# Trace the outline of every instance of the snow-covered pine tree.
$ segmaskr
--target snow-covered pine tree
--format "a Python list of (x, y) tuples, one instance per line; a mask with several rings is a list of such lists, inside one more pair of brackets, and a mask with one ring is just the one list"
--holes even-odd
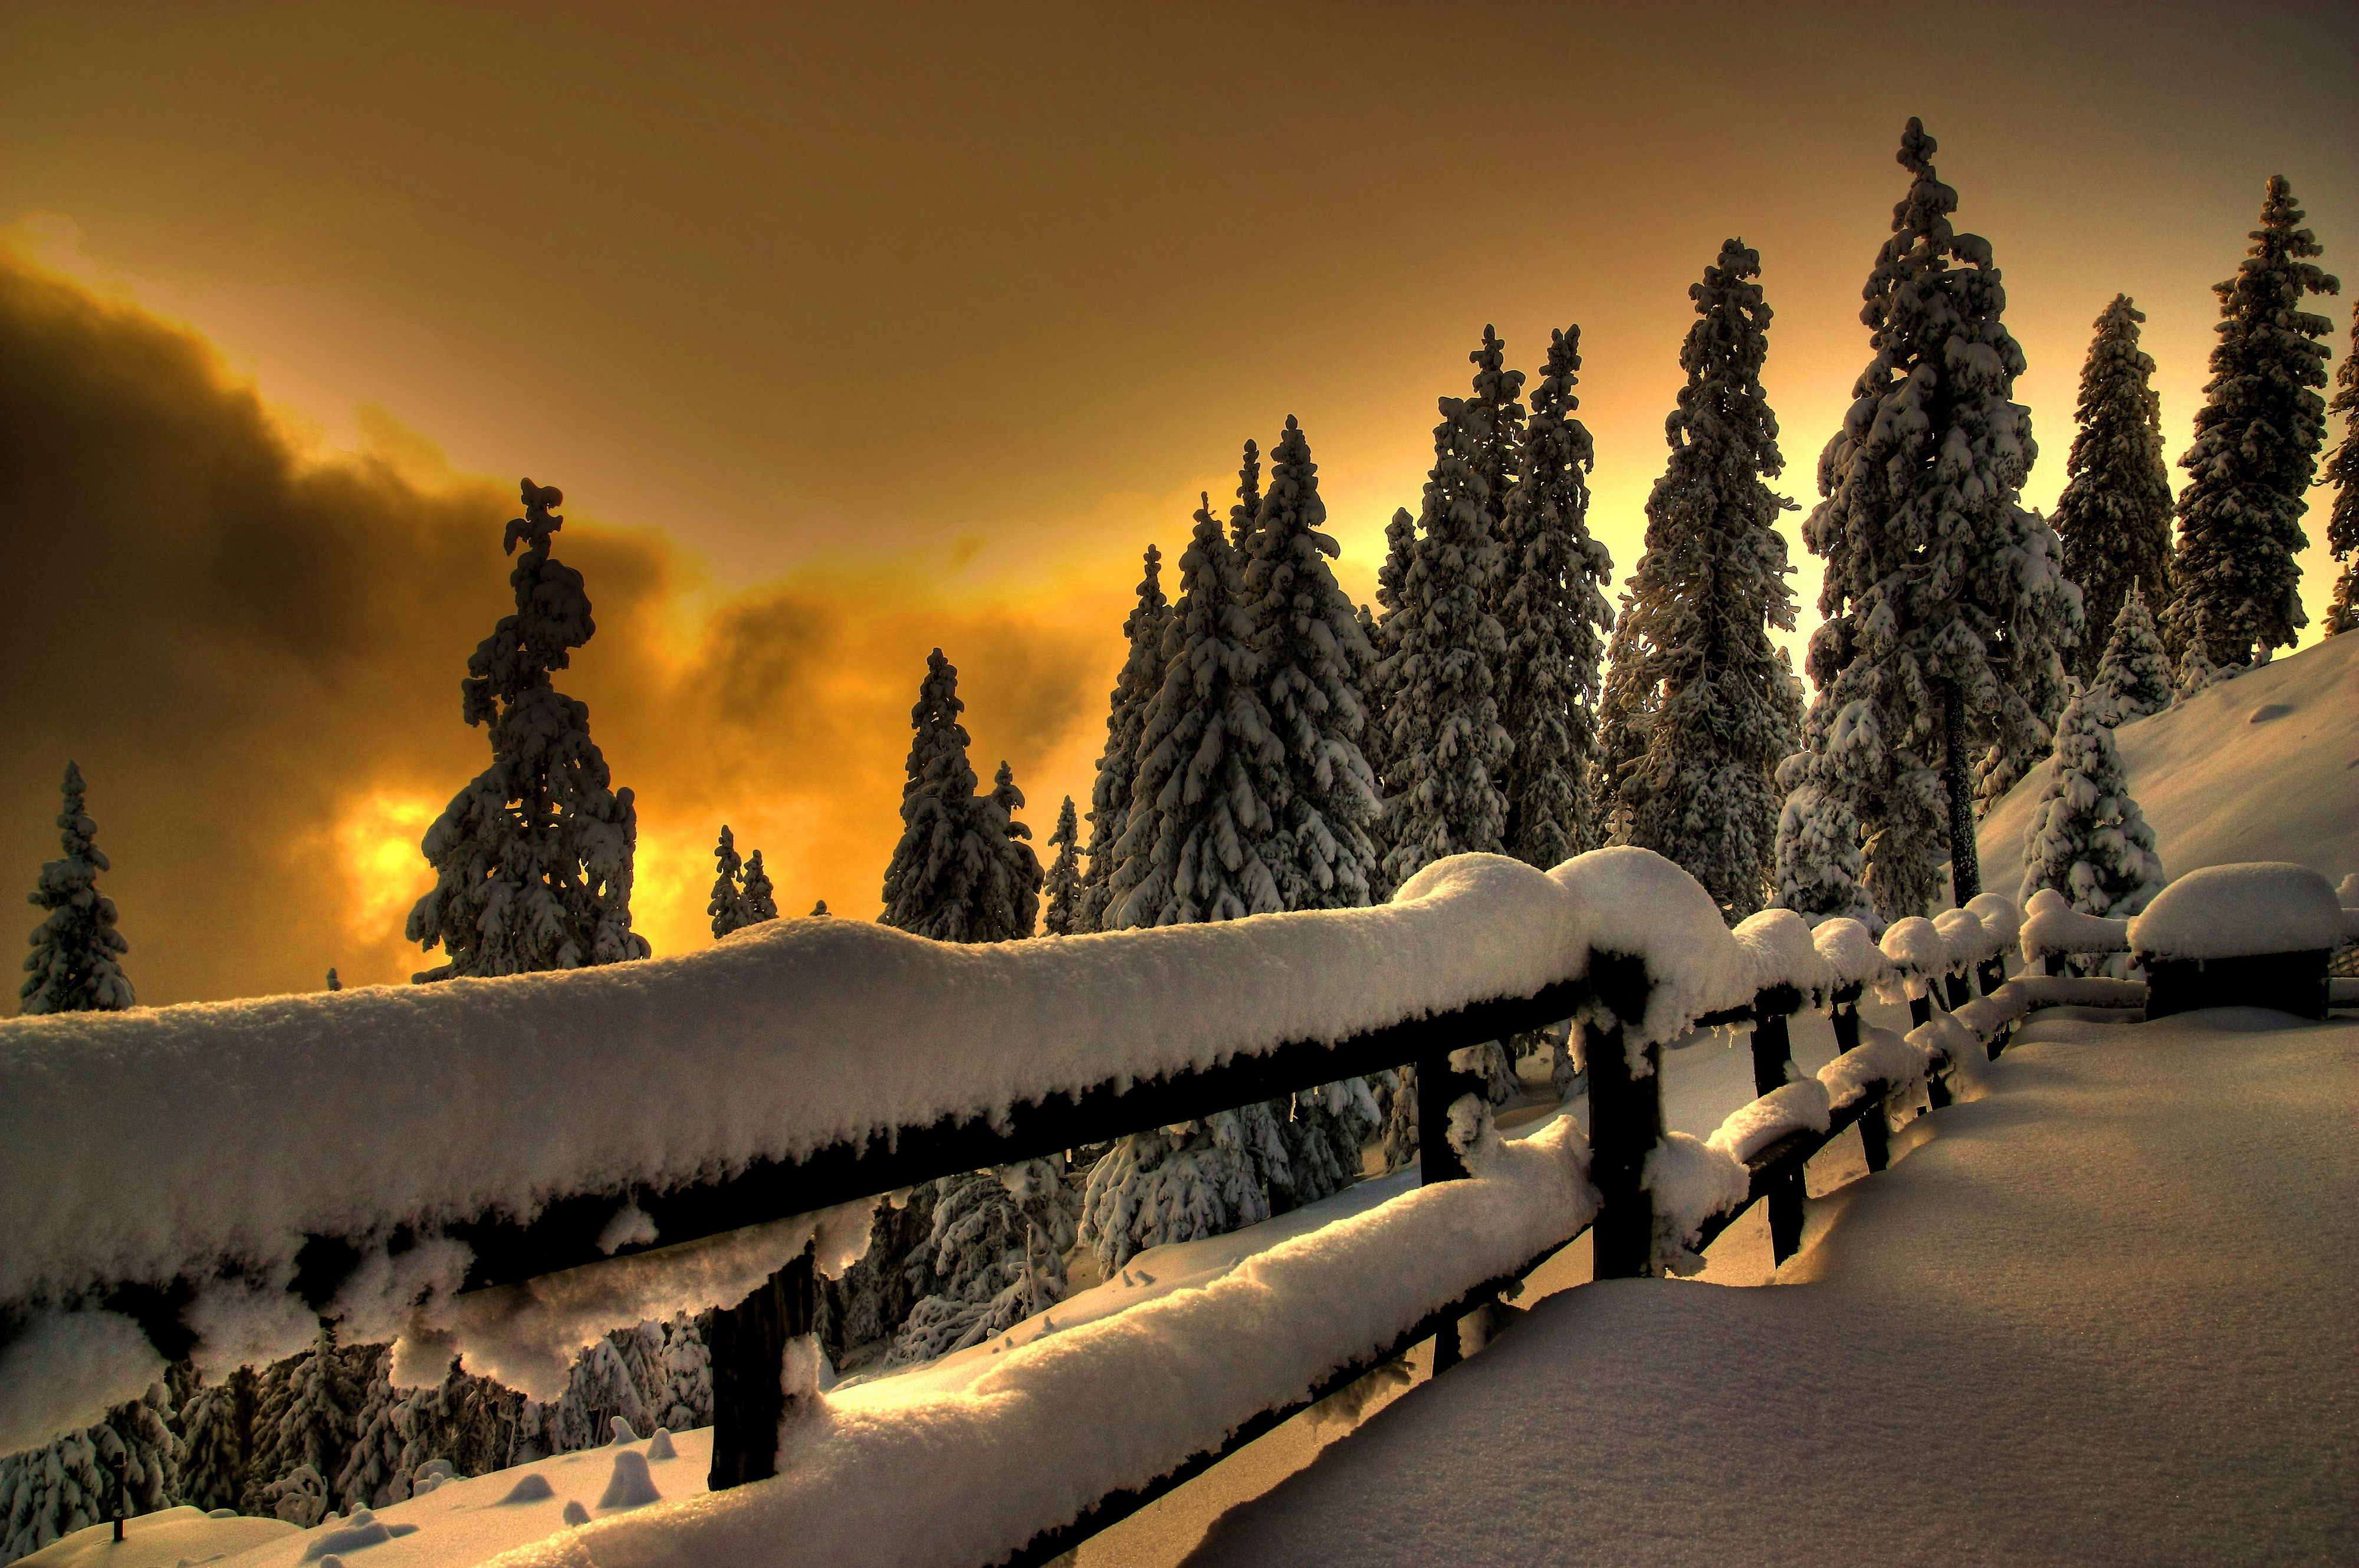
[(2350, 348), (2335, 375), (2336, 390), (2329, 409), (2345, 418), (2342, 441), (2327, 465), (2323, 480), (2336, 489), (2327, 534), (2331, 559), (2343, 563), (2326, 616), (2324, 634), (2332, 636), (2359, 629), (2359, 304), (2354, 305)]
[(2035, 451), (2027, 411), (2010, 397), (2025, 360), (2002, 319), (2006, 296), (1986, 240), (1951, 230), (1957, 194), (1934, 176), (1934, 141), (1912, 117), (1897, 158), (1913, 178), (1863, 296), (1875, 356), (1854, 387), (1854, 403), (1820, 460), (1821, 503), (1803, 526), (1806, 542), (1828, 561), (1810, 664), (1820, 692), (1806, 724), (1821, 789), (1839, 789), (1865, 833), (1867, 887), (1887, 920), (1932, 909), (1946, 858), (1960, 902), (1981, 891), (1973, 840), (1977, 784), (1986, 802), (2042, 753), (2066, 687), (2059, 652), (2078, 639), (2079, 595), (2060, 575), (2060, 547), (2044, 520), (2017, 503)]
[(1864, 858), (1858, 824), (1842, 789), (1822, 783), (1823, 758), (1805, 750), (1791, 755), (1780, 764), (1776, 780), (1786, 792), (1779, 817), (1776, 852), (1777, 905), (1799, 912), (1811, 926), (1836, 917), (1858, 919), (1876, 931), (1884, 924), (1875, 914), (1864, 884)]
[(1230, 539), (1241, 561), (1250, 555), (1254, 532), (1257, 527), (1261, 508), (1260, 474), (1260, 454), (1256, 442), (1248, 438), (1244, 443), (1240, 470), (1240, 484), (1234, 493), (1236, 498), (1229, 511)]
[(2070, 658), (2071, 670), (2084, 681), (2094, 681), (2102, 650), (2094, 628), (2113, 626), (2134, 583), (2166, 584), (2169, 582), (2172, 495), (2163, 453), (2158, 396), (2150, 387), (2155, 363), (2140, 347), (2140, 324), (2147, 319), (2126, 295), (2117, 295), (2100, 315), (2080, 383), (2076, 432), (2068, 462), (2068, 480), (2057, 505), (2052, 525), (2061, 542), (2064, 575), (2082, 589), (2086, 626), (2091, 630)]
[(1576, 415), (1579, 327), (1554, 332), (1544, 371), (1532, 390), (1516, 483), (1506, 497), (1500, 533), (1506, 567), (1497, 611), (1507, 643), (1499, 680), (1501, 715), (1515, 743), (1503, 788), (1506, 805), (1506, 852), (1544, 870), (1603, 842), (1593, 784), (1603, 637), (1614, 622), (1603, 588), (1611, 582), (1612, 555), (1587, 529), (1588, 474), (1594, 463), (1592, 437)]
[(1503, 850), (1507, 807), (1501, 788), (1514, 744), (1499, 721), (1495, 673), (1506, 657), (1506, 634), (1488, 606), (1503, 565), (1496, 531), (1499, 502), (1485, 474), (1502, 467), (1492, 417), (1514, 401), (1501, 397), (1496, 339), (1486, 328), (1484, 346), (1470, 356), (1477, 365), (1477, 397), (1440, 399), (1434, 463), (1427, 483), (1414, 551), (1398, 594), (1383, 677), (1391, 692), (1384, 746), (1388, 760), (1386, 877), (1396, 888), (1430, 862), (1460, 853)]
[(1074, 1246), (1076, 1228), (1071, 1192), (1061, 1178), (1061, 1157), (938, 1181), (932, 1227), (921, 1253), (940, 1289), (917, 1305), (897, 1336), (888, 1358), (896, 1365), (912, 1365), (981, 1343), (1063, 1299), (1067, 1279), (1063, 1255)]
[(2175, 594), (2161, 621), (2167, 646), (2183, 654), (2200, 613), (2208, 629), (2206, 657), (2216, 665), (2248, 666), (2275, 648), (2291, 646), (2307, 619), (2299, 599), (2298, 554), (2309, 542), (2299, 525), (2325, 435), (2326, 339), (2333, 323), (2301, 308), (2306, 295), (2336, 293), (2340, 283), (2309, 259), (2322, 254), (2284, 177), (2273, 175), (2267, 185), (2260, 221), (2235, 277), (2213, 286), (2223, 310), (2192, 444), (2180, 463), (2191, 477), (2178, 499), (2180, 538), (2174, 572)]
[(1243, 593), (1251, 621), (1248, 641), (1277, 747), (1274, 757), (1249, 752), (1256, 793), (1272, 806), (1276, 820), (1266, 859), (1284, 909), (1365, 907), (1371, 900), (1370, 874), (1378, 857), (1367, 830), (1379, 812), (1375, 781), (1357, 744), (1365, 728), (1361, 683), (1375, 655), (1363, 637), (1353, 605), (1337, 583), (1328, 561), (1340, 548), (1323, 529), (1326, 517), (1306, 436), (1291, 415), (1272, 456), (1269, 483), (1243, 561)]
[(1062, 800), (1056, 824), (1049, 842), (1055, 853), (1043, 884), (1044, 918), (1043, 930), (1049, 935), (1075, 935), (1082, 887), (1077, 847), (1078, 822), (1072, 799), (1069, 794)]
[[(1103, 924), (1108, 929), (1205, 922), (1282, 910), (1285, 903), (1267, 860), (1276, 826), (1270, 780), (1283, 777), (1285, 748), (1259, 693), (1260, 670), (1240, 558), (1204, 496), (1181, 564), (1180, 593), (1165, 633), (1163, 681), (1147, 711), (1137, 753), (1128, 826), (1118, 844)], [(1267, 1217), (1274, 1185), (1284, 1197), (1293, 1189), (1280, 1121), (1268, 1105), (1255, 1105), (1177, 1127), (1121, 1138), (1092, 1169), (1083, 1200), (1081, 1238), (1112, 1267), (1142, 1247), (1219, 1233)]]
[(556, 691), (550, 680), (595, 633), (582, 574), (550, 556), (561, 493), (527, 479), (520, 484), (525, 515), (507, 523), (503, 550), (517, 558), (510, 578), (516, 607), (472, 655), (462, 688), (462, 715), (469, 725), (488, 724), (493, 764), (456, 794), (420, 845), (439, 881), (409, 912), (407, 937), (429, 951), (440, 944), (449, 962), (414, 977), (423, 981), (564, 969), (645, 958), (650, 947), (632, 928), (630, 908), (636, 818), (631, 790), (612, 789), (607, 764), (590, 735), (587, 706)]
[(1758, 283), (1758, 254), (1730, 238), (1690, 293), (1698, 314), (1680, 352), (1687, 381), (1665, 426), (1671, 454), (1647, 503), (1646, 549), (1626, 616), (1635, 623), (1635, 687), (1653, 695), (1645, 749), (1619, 781), (1631, 824), (1626, 841), (1676, 861), (1709, 890), (1731, 923), (1760, 909), (1770, 892), (1782, 799), (1775, 774), (1799, 739), (1787, 725), (1790, 680), (1767, 633), (1795, 625), (1785, 544), (1775, 523), (1790, 506), (1764, 482), (1783, 471), (1776, 421), (1760, 382), (1771, 312)]
[(331, 992), (338, 992), (342, 988), (337, 968), (332, 965), (326, 973), (325, 988)]
[(904, 830), (885, 876), (883, 923), (937, 940), (954, 942), (1002, 941), (1030, 934), (1040, 877), (1037, 857), (1020, 839), (1029, 834), (1011, 815), (1021, 800), (1003, 766), (1000, 788), (991, 794), (978, 794), (967, 753), (969, 735), (958, 719), (965, 706), (956, 694), (956, 670), (937, 648), (932, 651), (911, 721), (914, 733), (901, 808)]
[(359, 1508), (381, 1508), (408, 1497), (409, 1484), (401, 1465), (408, 1441), (404, 1429), (408, 1393), (394, 1388), (389, 1379), (392, 1356), (390, 1346), (354, 1347), (354, 1352), (374, 1352), (363, 1365), (360, 1404), (353, 1417), (353, 1439), (342, 1468), (331, 1477), (335, 1506), (347, 1513)]
[(0, 1563), (13, 1562), (73, 1532), (113, 1518), (116, 1486), (114, 1461), (123, 1457), (126, 1512), (133, 1516), (153, 1513), (179, 1500), (178, 1468), (181, 1444), (168, 1423), (170, 1408), (167, 1387), (158, 1382), (140, 1399), (114, 1408), (101, 1424), (60, 1436), (47, 1445), (0, 1459)]
[(764, 866), (762, 850), (755, 849), (745, 862), (741, 893), (741, 908), (744, 924), (750, 925), (775, 920), (779, 916), (774, 888)]
[(2208, 635), (2208, 619), (2200, 604), (2190, 621), (2189, 638), (2174, 677), (2172, 706), (2177, 706), (2218, 683), (2240, 674), (2242, 666), (2215, 664), (2209, 652), (2213, 641)]
[(2040, 888), (2056, 888), (2082, 913), (2113, 920), (2137, 914), (2164, 885), (2165, 876), (2153, 833), (2128, 790), (2125, 768), (2112, 734), (2117, 713), (2112, 693), (2101, 685), (2082, 691), (2067, 708), (2058, 725), (2051, 768), (2046, 776), (2027, 831), (2019, 902), (2027, 904)]
[(1621, 783), (1643, 759), (1659, 696), (1659, 681), (1650, 687), (1646, 681), (1650, 668), (1643, 625), (1632, 612), (1642, 595), (1642, 579), (1651, 575), (1645, 555), (1626, 583), (1610, 631), (1598, 716), (1598, 738), (1590, 773), (1590, 786), (1600, 833), (1606, 844), (1625, 844), (1634, 824), (1634, 811)]
[(1181, 558), (1181, 593), (1164, 634), (1164, 678), (1147, 715), (1137, 752), (1127, 826), (1116, 846), (1103, 926), (1111, 930), (1234, 919), (1284, 909), (1281, 894), (1263, 855), (1274, 827), (1273, 806), (1255, 786), (1281, 762), (1284, 751), (1258, 692), (1258, 668), (1249, 642), (1253, 628), (1235, 551), (1203, 496), (1189, 548)]
[(1029, 843), (1030, 828), (1015, 818), (1026, 799), (1015, 784), (1010, 765), (1003, 759), (998, 768), (993, 791), (976, 801), (977, 817), (985, 826), (984, 841), (991, 850), (978, 882), (968, 941), (993, 942), (1027, 939), (1036, 933), (1044, 871)]
[(333, 1505), (329, 1490), (345, 1467), (356, 1432), (354, 1421), (363, 1402), (364, 1382), (351, 1357), (338, 1347), (332, 1324), (322, 1320), (313, 1347), (271, 1367), (264, 1379), (247, 1489), (240, 1512), (288, 1519), (308, 1530)]
[(2103, 651), (2093, 685), (2112, 696), (2117, 723), (2126, 722), (2169, 707), (2174, 691), (2173, 672), (2138, 583), (2133, 582), (2122, 601)]
[(1380, 857), (1371, 877), (1371, 898), (1378, 903), (1388, 899), (1395, 887), (1382, 862), (1390, 855), (1395, 809), (1391, 800), (1393, 770), (1389, 744), (1397, 667), (1392, 659), (1402, 625), (1397, 623), (1416, 545), (1416, 520), (1406, 508), (1397, 508), (1386, 528), (1386, 554), (1379, 567), (1375, 599), (1379, 613), (1370, 616), (1363, 606), (1364, 630), (1368, 632), (1374, 659), (1363, 675), (1363, 704), (1367, 722), (1362, 736), (1362, 750), (1378, 784), (1379, 815), (1371, 826), (1371, 840)]
[(23, 964), (28, 975), (20, 986), (21, 1012), (27, 1016), (87, 1010), (123, 1010), (136, 1005), (133, 987), (117, 961), (129, 946), (117, 929), (117, 911), (113, 900), (95, 887), (97, 873), (112, 868), (107, 856), (94, 845), (95, 823), (84, 810), (86, 787), (77, 764), (70, 760), (63, 777), (61, 811), (56, 819), (64, 856), (45, 864), (28, 902), (49, 912), (28, 938), (32, 950)]
[(251, 1429), (255, 1412), (255, 1377), (250, 1368), (239, 1367), (223, 1384), (195, 1388), (181, 1403), (178, 1413), (182, 1447), (177, 1495), (180, 1500), (205, 1510), (236, 1507), (245, 1490), (250, 1455)]
[(723, 823), (715, 847), (716, 877), (708, 904), (712, 932), (716, 941), (749, 923), (745, 907), (745, 897), (741, 883), (742, 866), (730, 827)]
[(1126, 657), (1110, 697), (1106, 743), (1096, 768), (1087, 820), (1092, 823), (1073, 933), (1103, 930), (1110, 881), (1118, 858), (1115, 846), (1127, 826), (1139, 741), (1144, 732), (1147, 712), (1161, 686), (1164, 670), (1161, 645), (1172, 613), (1159, 584), (1159, 550), (1152, 543), (1147, 547), (1135, 604), (1124, 626)]

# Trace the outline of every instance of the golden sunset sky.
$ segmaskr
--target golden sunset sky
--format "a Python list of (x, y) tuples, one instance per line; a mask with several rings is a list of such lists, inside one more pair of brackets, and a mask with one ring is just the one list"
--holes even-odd
[[(717, 825), (766, 852), (785, 909), (875, 915), (924, 654), (939, 643), (961, 670), (978, 773), (1011, 760), (1042, 841), (1063, 793), (1085, 799), (1141, 548), (1178, 550), (1200, 489), (1225, 506), (1240, 442), (1302, 419), (1354, 594), (1369, 594), (1386, 517), (1419, 500), (1438, 396), (1462, 393), (1486, 321), (1528, 372), (1553, 326), (1581, 325), (1598, 534), (1633, 569), (1697, 275), (1731, 234), (1762, 252), (1788, 494), (1804, 502), (1866, 353), (1858, 293), (1905, 184), (1892, 154), (1909, 114), (1940, 138), (1939, 169), (2004, 268), (2041, 453), (2027, 497), (2045, 508), (2063, 484), (2076, 380), (2096, 314), (2120, 290), (2145, 310), (2171, 455), (2185, 450), (2217, 309), (2271, 173), (2288, 176), (2334, 270), (2359, 285), (2358, 27), (2348, 6), (2045, 4), (2029, 6), (876, 7), (0, 5), (0, 888), (32, 887), (68, 757), (83, 765), (141, 1000), (157, 1004), (404, 978), (429, 962), (399, 934), (427, 874), (417, 837), (488, 751), (458, 713), (464, 659), (508, 603), (500, 533), (523, 474), (567, 492), (558, 555), (585, 572), (601, 629), (559, 684), (591, 704), (593, 735), (640, 809), (637, 921), (660, 953), (700, 945)], [(2331, 586), (2322, 548), (2304, 558), (2313, 617)], [(1793, 542), (1807, 633), (1818, 568)], [(2349, 297), (2319, 307), (2348, 346)]]

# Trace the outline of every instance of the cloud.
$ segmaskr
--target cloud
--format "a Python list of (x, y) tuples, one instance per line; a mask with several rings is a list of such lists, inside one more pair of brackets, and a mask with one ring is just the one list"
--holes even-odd
[[(401, 919), (428, 878), (416, 840), (442, 801), (488, 760), (484, 735), (460, 722), (458, 686), (468, 653), (509, 604), (501, 528), (516, 508), (513, 482), (451, 474), (430, 444), (380, 411), (363, 411), (364, 452), (321, 454), (225, 370), (204, 340), (143, 310), (0, 251), (0, 644), (8, 674), (0, 692), (0, 887), (27, 888), (54, 847), (57, 781), (69, 757), (83, 765), (142, 1001), (160, 1003), (318, 987), (332, 963), (347, 985), (405, 979), (424, 956), (400, 941)], [(642, 834), (635, 911), (660, 953), (701, 942), (712, 837), (725, 818), (744, 845), (763, 847), (785, 906), (870, 914), (894, 836), (909, 705), (929, 648), (940, 644), (960, 667), (981, 774), (1006, 756), (1032, 791), (1041, 833), (1059, 792), (1085, 785), (1128, 582), (1043, 582), (950, 591), (916, 561), (816, 567), (752, 589), (715, 593), (699, 563), (658, 530), (601, 525), (581, 507), (560, 536), (558, 554), (585, 573), (600, 629), (559, 683), (586, 702), (615, 779), (636, 791)]]

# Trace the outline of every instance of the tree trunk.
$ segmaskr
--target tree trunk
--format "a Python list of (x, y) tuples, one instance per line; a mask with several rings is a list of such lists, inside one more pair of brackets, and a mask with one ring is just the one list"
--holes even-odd
[(1972, 779), (1966, 754), (1967, 742), (1962, 693), (1954, 681), (1942, 682), (1944, 759), (1943, 769), (1949, 804), (1949, 829), (1953, 898), (1960, 909), (1982, 892), (1976, 844)]

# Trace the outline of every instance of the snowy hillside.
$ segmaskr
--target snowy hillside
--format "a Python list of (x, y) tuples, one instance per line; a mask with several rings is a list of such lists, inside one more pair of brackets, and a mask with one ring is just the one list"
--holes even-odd
[[(2205, 691), (2184, 705), (2122, 725), (2115, 734), (2133, 794), (2153, 828), (2168, 877), (2214, 865), (2248, 861), (2287, 861), (2309, 866), (2333, 882), (2359, 869), (2359, 636), (2328, 640)], [(2014, 789), (1982, 826), (1978, 838), (1985, 887), (2012, 898), (2018, 892), (2025, 832), (2046, 774), (2044, 763)]]

